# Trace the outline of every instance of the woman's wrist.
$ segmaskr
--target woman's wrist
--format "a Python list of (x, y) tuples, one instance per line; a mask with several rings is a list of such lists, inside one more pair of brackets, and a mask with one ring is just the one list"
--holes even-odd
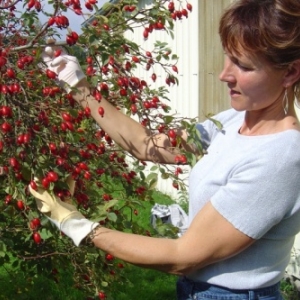
[(98, 225), (94, 228), (92, 230), (85, 238), (82, 242), (82, 244), (87, 245), (94, 245), (94, 239), (100, 234), (99, 229), (101, 227), (102, 227), (100, 224)]
[(72, 95), (75, 101), (84, 107), (89, 106), (89, 102), (91, 101), (95, 101), (91, 94), (91, 89), (89, 84), (85, 77), (80, 81), (79, 81), (75, 88), (76, 89), (72, 91)]

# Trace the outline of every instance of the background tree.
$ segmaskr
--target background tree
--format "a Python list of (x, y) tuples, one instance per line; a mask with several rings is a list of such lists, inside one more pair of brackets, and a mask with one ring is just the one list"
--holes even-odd
[[(34, 185), (33, 176), (40, 177), (44, 188), (55, 192), (62, 200), (74, 202), (85, 216), (109, 227), (141, 234), (157, 234), (148, 228), (141, 228), (132, 217), (144, 201), (153, 201), (153, 192), (159, 171), (163, 178), (173, 178), (173, 188), (184, 190), (186, 185), (180, 180), (181, 169), (179, 165), (174, 174), (165, 166), (156, 165), (150, 174), (144, 172), (146, 163), (130, 157), (115, 145), (107, 133), (97, 126), (91, 117), (89, 108), (81, 109), (70, 95), (61, 89), (56, 81), (56, 74), (46, 69), (40, 56), (49, 38), (78, 58), (92, 87), (91, 92), (99, 103), (103, 96), (119, 108), (156, 132), (164, 132), (169, 135), (173, 146), (178, 149), (177, 164), (194, 163), (198, 159), (181, 151), (179, 139), (173, 129), (176, 125), (190, 129), (190, 141), (201, 147), (194, 126), (194, 121), (169, 115), (168, 88), (177, 83), (177, 57), (164, 43), (156, 42), (151, 51), (146, 51), (132, 41), (127, 40), (124, 33), (142, 25), (144, 39), (159, 30), (171, 35), (175, 20), (185, 19), (192, 10), (191, 4), (180, 0), (176, 1), (156, 0), (149, 9), (138, 8), (138, 1), (124, 0), (107, 3), (98, 11), (97, 0), (88, 0), (84, 4), (76, 0), (46, 2), (37, 0), (21, 1), (0, 1), (0, 163), (1, 167), (0, 192), (2, 200), (0, 204), (0, 265), (10, 262), (16, 270), (32, 277), (41, 272), (55, 278), (58, 267), (73, 266), (76, 286), (85, 289), (88, 295), (97, 295), (101, 298), (109, 297), (110, 287), (114, 280), (120, 280), (123, 264), (108, 253), (85, 246), (75, 247), (70, 240), (57, 231), (37, 209), (34, 199), (27, 193), (28, 185)], [(137, 77), (134, 72), (138, 65), (151, 72), (151, 66), (156, 64), (165, 70), (166, 85), (153, 90), (146, 81)], [(83, 13), (82, 5), (95, 14), (84, 25), (80, 34), (70, 28), (66, 12), (73, 12), (73, 18)], [(70, 193), (68, 182), (70, 175), (76, 182), (75, 193)], [(105, 119), (105, 109), (99, 109), (99, 114)], [(20, 13), (17, 9), (21, 3), (23, 8)], [(56, 50), (55, 56), (60, 56), (60, 50)], [(41, 22), (46, 16), (47, 22)], [(154, 74), (151, 79), (156, 80)]]

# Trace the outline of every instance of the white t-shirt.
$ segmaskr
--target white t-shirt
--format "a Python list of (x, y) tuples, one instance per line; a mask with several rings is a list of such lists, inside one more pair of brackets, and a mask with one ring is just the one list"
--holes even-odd
[(270, 286), (280, 281), (290, 260), (290, 252), (293, 245), (295, 235), (300, 231), (300, 131), (290, 130), (274, 134), (255, 136), (245, 136), (238, 133), (243, 121), (245, 113), (230, 109), (214, 117), (224, 125), (221, 132), (211, 121), (207, 121), (197, 126), (208, 146), (207, 153), (195, 166), (191, 172), (189, 182), (190, 199), (189, 210), (190, 221), (209, 199), (219, 213), (225, 217), (233, 226), (245, 234), (257, 240), (254, 244), (241, 253), (229, 259), (210, 265), (187, 276), (196, 281), (208, 282), (212, 284), (234, 289), (252, 289)]

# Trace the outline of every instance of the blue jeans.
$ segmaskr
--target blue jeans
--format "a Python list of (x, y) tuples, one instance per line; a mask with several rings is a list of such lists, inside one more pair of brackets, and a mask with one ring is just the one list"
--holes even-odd
[(177, 282), (177, 300), (236, 300), (284, 300), (280, 292), (280, 282), (272, 286), (264, 288), (252, 290), (235, 290), (224, 288), (206, 283), (194, 282), (190, 280), (185, 277), (180, 277)]

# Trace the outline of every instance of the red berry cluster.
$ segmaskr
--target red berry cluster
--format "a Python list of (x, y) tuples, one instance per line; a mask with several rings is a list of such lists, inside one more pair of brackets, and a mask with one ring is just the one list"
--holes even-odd
[(69, 24), (69, 20), (66, 16), (62, 15), (59, 15), (55, 16), (51, 16), (48, 20), (48, 26), (52, 26), (55, 25), (59, 28), (68, 28)]
[(77, 40), (78, 42), (79, 36), (75, 31), (72, 31), (71, 33), (66, 36), (66, 40), (67, 44), (71, 46), (75, 44), (76, 44)]
[(177, 9), (176, 10), (175, 5), (173, 1), (170, 1), (168, 5), (168, 9), (170, 12), (171, 16), (173, 20), (181, 20), (183, 16), (184, 17), (188, 18), (188, 11), (192, 12), (192, 4), (188, 3), (186, 3), (186, 8), (182, 7), (182, 6)]
[(33, 8), (38, 12), (40, 12), (42, 8), (41, 2), (37, 0), (29, 0), (27, 4), (27, 9), (30, 10)]
[(89, 0), (85, 2), (85, 6), (88, 10), (93, 11), (93, 7), (97, 2), (97, 0)]

